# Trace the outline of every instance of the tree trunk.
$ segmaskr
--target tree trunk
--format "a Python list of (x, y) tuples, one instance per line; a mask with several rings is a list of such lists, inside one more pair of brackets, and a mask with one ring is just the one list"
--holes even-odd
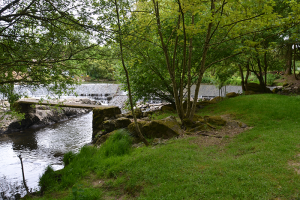
[[(188, 100), (187, 107), (186, 116), (187, 116), (189, 112), (190, 114), (191, 107), (190, 103), (191, 91), (191, 68), (192, 52), (192, 47), (193, 49), (192, 42), (193, 41), (192, 37), (190, 37), (189, 44), (189, 49), (188, 66), (188, 89), (187, 87), (188, 91)], [(190, 23), (194, 24), (194, 15), (192, 15), (192, 22)]]
[(133, 116), (136, 129), (137, 132), (139, 137), (143, 142), (146, 146), (149, 146), (149, 144), (147, 140), (144, 137), (141, 132), (138, 124), (137, 121), (133, 106), (132, 96), (131, 93), (130, 82), (127, 68), (126, 68), (124, 60), (123, 51), (122, 37), (120, 23), (119, 10), (117, 2), (117, 0), (115, 0), (116, 13), (117, 13), (118, 28), (119, 42), (121, 56), (122, 64), (124, 71), (125, 71), (127, 84), (128, 89), (128, 93), (131, 109), (132, 114)]
[(246, 71), (245, 84), (245, 90), (248, 91), (247, 85), (249, 76), (250, 76), (250, 73), (249, 64), (250, 66), (249, 62), (249, 60), (246, 66), (247, 72)]
[(289, 75), (291, 74), (292, 60), (292, 44), (288, 43), (290, 44), (287, 44), (287, 48), (286, 59), (286, 66), (285, 75)]
[(293, 63), (294, 69), (294, 76), (296, 80), (298, 80), (297, 76), (295, 70), (296, 72), (296, 51), (297, 47), (295, 43), (294, 46), (294, 65)]
[(241, 79), (241, 84), (243, 92), (246, 91), (245, 83), (244, 79), (243, 70), (241, 66), (242, 65), (238, 65), (240, 71)]
[[(165, 55), (166, 63), (167, 68), (172, 82), (172, 85), (174, 93), (174, 98), (178, 115), (182, 121), (184, 117), (184, 113), (182, 103), (181, 105), (182, 99), (182, 95), (181, 97), (179, 93), (178, 95), (178, 90), (175, 77), (175, 68), (171, 66), (168, 50), (163, 38), (160, 17), (158, 4), (159, 3), (154, 0), (152, 0), (154, 7), (155, 14), (156, 18), (156, 22), (161, 43), (164, 54)], [(176, 51), (176, 49), (175, 48), (174, 51), (174, 55)], [(175, 63), (172, 64), (175, 66)]]
[[(204, 73), (206, 69), (205, 70), (206, 59), (207, 53), (209, 49), (209, 44), (211, 37), (211, 32), (213, 24), (211, 21), (208, 25), (207, 30), (205, 42), (203, 49), (202, 57), (200, 67), (198, 74), (198, 79), (195, 90), (195, 94), (193, 104), (190, 113), (187, 113), (187, 118), (192, 119), (195, 113), (198, 97), (200, 86), (203, 76)], [(211, 10), (214, 11), (215, 9), (215, 7), (214, 0), (211, 0)]]

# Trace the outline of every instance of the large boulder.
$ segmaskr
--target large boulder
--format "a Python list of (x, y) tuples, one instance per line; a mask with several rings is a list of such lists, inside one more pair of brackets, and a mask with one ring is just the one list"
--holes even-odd
[[(133, 136), (138, 137), (138, 132), (137, 134), (135, 123), (133, 122), (130, 124), (129, 124), (127, 128), (128, 128), (129, 132), (133, 134)], [(150, 123), (150, 122), (142, 120), (138, 120), (137, 122), (139, 126), (139, 129), (142, 130), (142, 127), (148, 123)]]
[(234, 92), (229, 92), (231, 93), (227, 93), (226, 96), (226, 97), (231, 98), (239, 96), (238, 95), (238, 94)]
[(215, 97), (209, 101), (213, 102), (211, 103), (216, 103), (221, 101), (225, 98), (218, 96), (216, 97)]
[(93, 109), (93, 133), (92, 138), (94, 138), (97, 134), (99, 131), (103, 130), (102, 123), (105, 121), (103, 120), (107, 117), (110, 118), (114, 118), (117, 116), (115, 115), (121, 114), (121, 111), (119, 107), (113, 106), (108, 106), (104, 107), (104, 106), (102, 107), (98, 107)]
[[(150, 122), (146, 121), (140, 120), (138, 122), (139, 127), (144, 137), (149, 138), (161, 138), (166, 139), (178, 136), (183, 133), (185, 132), (181, 129), (179, 124), (173, 116), (171, 116), (161, 120), (154, 120)], [(128, 130), (132, 133), (134, 137), (138, 138), (138, 135), (136, 131), (135, 125), (136, 124), (132, 123), (128, 126)]]
[(97, 134), (93, 137), (93, 143), (97, 143), (98, 140), (102, 142), (101, 143), (105, 141), (106, 139), (104, 140), (100, 138), (106, 138), (109, 133), (119, 129), (126, 128), (127, 128), (128, 125), (130, 125), (131, 121), (130, 119), (123, 117), (120, 118), (107, 120), (106, 120), (102, 122), (101, 126), (99, 126), (99, 130), (100, 129)]
[(225, 126), (227, 122), (227, 121), (223, 119), (219, 116), (206, 116), (205, 115), (204, 120), (210, 124), (220, 126)]
[(161, 138), (166, 139), (178, 136), (184, 133), (180, 126), (176, 120), (174, 116), (170, 116), (162, 120), (154, 120), (149, 123), (145, 124), (142, 128), (142, 132), (146, 138)]

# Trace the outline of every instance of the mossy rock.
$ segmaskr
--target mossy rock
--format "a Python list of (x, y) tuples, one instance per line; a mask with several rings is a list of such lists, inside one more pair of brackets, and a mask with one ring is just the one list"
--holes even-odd
[(208, 129), (207, 125), (204, 123), (200, 123), (202, 124), (197, 124), (194, 128), (190, 129), (188, 129), (188, 132), (196, 132), (203, 131)]
[(103, 122), (102, 125), (102, 130), (103, 134), (107, 134), (106, 133), (114, 131), (116, 128), (116, 121), (114, 120), (107, 120)]
[(131, 125), (131, 120), (125, 117), (120, 117), (122, 118), (119, 118), (115, 120), (115, 124), (117, 129), (124, 128), (129, 126), (130, 123)]
[(171, 111), (171, 112), (176, 110), (176, 107), (175, 106), (171, 104), (166, 104), (168, 105), (163, 105), (161, 108), (161, 110), (162, 112)]
[(239, 96), (238, 95), (238, 94), (234, 92), (229, 92), (231, 93), (227, 93), (226, 96), (226, 97), (231, 98)]
[[(128, 125), (128, 129), (130, 133), (132, 133), (133, 136), (138, 137), (138, 134), (136, 130), (135, 124), (133, 121), (132, 123)], [(140, 130), (142, 130), (142, 127), (148, 123), (149, 123), (148, 121), (140, 120), (137, 121), (137, 122), (139, 126)]]
[(282, 86), (285, 87), (290, 85), (286, 82), (285, 83), (284, 82)]
[(212, 104), (215, 104), (215, 102), (207, 101), (200, 101), (202, 102), (197, 102), (197, 104), (196, 104), (198, 108), (204, 107)]
[(94, 146), (98, 146), (105, 142), (108, 138), (116, 132), (116, 131), (117, 130), (113, 131), (104, 135), (103, 135), (96, 139), (95, 143), (94, 141)]
[(221, 101), (225, 98), (221, 97), (217, 96), (219, 97), (216, 97), (210, 100), (212, 103), (216, 103)]
[(207, 122), (212, 125), (223, 126), (225, 126), (227, 122), (227, 121), (223, 119), (219, 116), (210, 116), (205, 118), (206, 122)]
[(186, 118), (182, 120), (184, 126), (189, 127), (194, 127), (194, 120), (191, 120), (187, 118)]
[(136, 108), (134, 111), (134, 112), (136, 116), (136, 118), (142, 118), (143, 117), (143, 113), (141, 109), (142, 108)]
[(204, 122), (204, 118), (203, 117), (196, 114), (193, 116), (193, 121), (199, 121)]
[(276, 86), (272, 91), (272, 93), (277, 94), (275, 93), (279, 92), (279, 90)]
[(93, 129), (93, 134), (92, 138), (94, 138), (97, 133), (101, 130), (102, 130), (102, 124), (104, 120), (105, 117), (112, 118), (112, 117), (116, 117), (116, 115), (121, 114), (121, 111), (119, 107), (115, 106), (108, 106), (106, 107), (98, 107), (93, 109), (93, 121), (92, 125)]
[(247, 90), (249, 91), (245, 91), (245, 95), (249, 95), (258, 94), (256, 92), (249, 90), (251, 91)]
[[(137, 118), (139, 119), (143, 117), (143, 113), (141, 109), (142, 108), (136, 108), (134, 111), (136, 118)], [(131, 111), (125, 114), (127, 118), (133, 118), (132, 112)]]
[(181, 134), (184, 134), (184, 131), (181, 129), (179, 124), (174, 116), (170, 116), (162, 120), (154, 120), (147, 124), (142, 127), (142, 132), (146, 138), (161, 138), (166, 139), (178, 136)]

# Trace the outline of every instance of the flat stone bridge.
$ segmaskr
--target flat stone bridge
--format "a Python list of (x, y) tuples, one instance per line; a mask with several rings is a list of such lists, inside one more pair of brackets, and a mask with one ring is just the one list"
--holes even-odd
[(18, 101), (17, 101), (14, 106), (16, 107), (18, 111), (27, 114), (32, 107), (30, 106), (33, 105), (42, 105), (58, 107), (62, 107), (81, 108), (85, 108), (92, 109), (93, 111), (93, 121), (92, 125), (93, 129), (93, 139), (100, 130), (100, 127), (105, 117), (112, 118), (116, 118), (117, 116), (115, 115), (121, 114), (121, 112), (120, 108), (116, 106), (112, 106), (94, 105), (88, 104), (72, 103), (56, 102), (44, 100), (43, 101), (39, 100), (31, 99), (22, 99)]

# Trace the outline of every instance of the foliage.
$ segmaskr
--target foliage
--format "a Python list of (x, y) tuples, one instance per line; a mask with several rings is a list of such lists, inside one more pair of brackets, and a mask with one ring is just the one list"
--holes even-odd
[(23, 94), (17, 95), (9, 88), (16, 84), (33, 88), (44, 87), (58, 95), (65, 93), (67, 89), (71, 89), (70, 85), (79, 83), (78, 74), (82, 73), (84, 69), (78, 62), (86, 59), (84, 51), (96, 45), (90, 43), (89, 38), (90, 27), (88, 26), (92, 21), (88, 8), (91, 5), (83, 0), (82, 1), (36, 0), (15, 0), (13, 1), (4, 1), (4, 5), (0, 11), (0, 34), (0, 88), (2, 93), (7, 97), (10, 102), (17, 100)]
[(91, 76), (91, 80), (97, 80), (102, 79), (115, 80), (114, 75), (116, 66), (118, 63), (117, 58), (118, 58), (115, 54), (113, 49), (109, 47), (102, 47), (98, 46), (94, 48), (89, 50), (88, 50), (86, 54), (88, 54), (89, 59), (86, 60), (81, 63), (82, 67), (86, 69), (86, 73), (90, 78)]

